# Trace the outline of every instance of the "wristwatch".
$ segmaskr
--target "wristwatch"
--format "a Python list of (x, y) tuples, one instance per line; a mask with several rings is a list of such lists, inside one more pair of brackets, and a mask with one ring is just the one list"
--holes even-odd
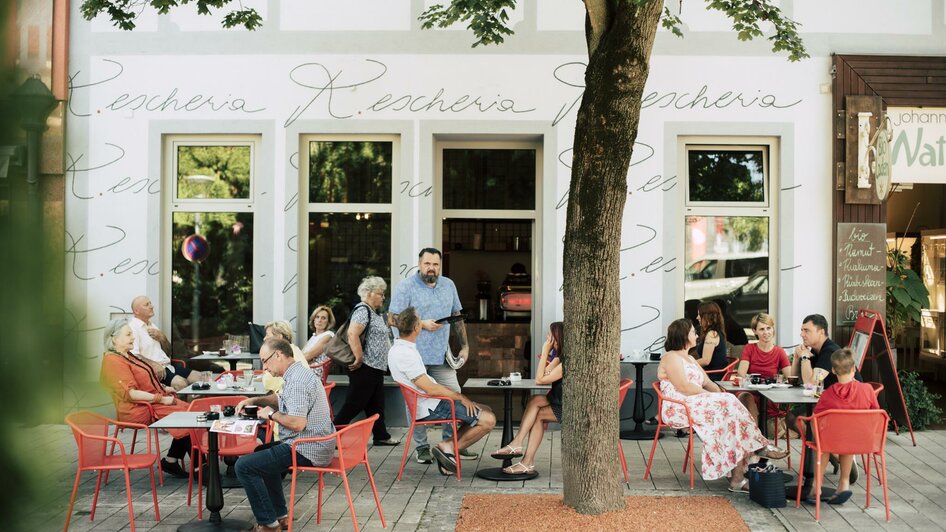
[(270, 412), (269, 417), (268, 415), (268, 420), (270, 421), (274, 421), (273, 416), (274, 418), (275, 413), (277, 413), (277, 411), (273, 410), (275, 411)]

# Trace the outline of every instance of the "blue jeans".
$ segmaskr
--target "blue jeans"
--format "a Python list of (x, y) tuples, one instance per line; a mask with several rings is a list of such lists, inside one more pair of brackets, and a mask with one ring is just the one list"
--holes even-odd
[[(460, 393), (461, 389), (457, 378), (456, 371), (445, 363), (440, 365), (427, 365), (426, 368), (428, 375), (433, 378), (436, 382), (456, 392)], [(412, 436), (416, 449), (428, 448), (429, 446), (427, 435), (427, 426), (419, 425), (415, 427)], [(452, 439), (453, 435), (452, 429), (449, 424), (444, 424), (442, 432), (442, 440), (448, 440)]]
[[(268, 525), (289, 514), (283, 490), (282, 476), (292, 465), (292, 450), (290, 444), (277, 443), (269, 446), (260, 446), (254, 453), (240, 457), (236, 462), (235, 471), (246, 492), (248, 501), (258, 524)], [(312, 464), (308, 459), (297, 453), (297, 464), (301, 466), (311, 466)]]

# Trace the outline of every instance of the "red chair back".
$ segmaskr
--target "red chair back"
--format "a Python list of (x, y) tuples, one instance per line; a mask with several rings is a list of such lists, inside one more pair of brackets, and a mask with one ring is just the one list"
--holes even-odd
[(883, 384), (876, 382), (868, 382), (867, 384), (871, 385), (873, 389), (874, 393), (876, 397), (879, 397), (880, 393), (883, 392), (884, 388)]
[(372, 428), (375, 421), (379, 418), (379, 414), (375, 414), (370, 417), (365, 419), (348, 425), (336, 433), (336, 443), (339, 460), (341, 467), (345, 469), (349, 469), (365, 461), (367, 453), (368, 442), (372, 435)]
[(321, 379), (324, 386), (327, 382), (327, 378), (332, 364), (332, 359), (328, 358), (322, 362), (310, 364), (310, 368), (314, 370), (319, 369), (321, 370)]
[(715, 370), (707, 370), (705, 373), (709, 376), (720, 374), (723, 377), (719, 380), (728, 380), (735, 371), (735, 369), (740, 361), (741, 360), (737, 359), (732, 362), (725, 367), (721, 369)]
[[(190, 404), (188, 408), (188, 412), (210, 412), (210, 405), (231, 406), (235, 406), (248, 397), (245, 396), (220, 396), (216, 397), (205, 397), (194, 399)], [(220, 433), (218, 436), (219, 448), (222, 450), (244, 444), (248, 441), (256, 439), (256, 434), (244, 436)], [(207, 446), (203, 443), (207, 441), (207, 431), (202, 429), (191, 429), (191, 438), (193, 442), (201, 442), (203, 448)]]
[(859, 455), (884, 452), (889, 415), (883, 410), (841, 410), (835, 409), (822, 412), (814, 416), (813, 430), (817, 444), (821, 451), (842, 455)]
[(412, 388), (403, 384), (400, 384), (400, 389), (405, 402), (408, 413), (408, 419), (413, 420), (417, 419), (416, 414), (417, 406), (418, 392)]
[(619, 407), (622, 406), (625, 399), (628, 391), (634, 382), (632, 379), (622, 379), (619, 384)]
[(109, 419), (93, 412), (81, 411), (70, 414), (65, 418), (72, 431), (78, 447), (79, 470), (94, 469), (105, 464), (107, 440), (97, 438), (109, 438)]

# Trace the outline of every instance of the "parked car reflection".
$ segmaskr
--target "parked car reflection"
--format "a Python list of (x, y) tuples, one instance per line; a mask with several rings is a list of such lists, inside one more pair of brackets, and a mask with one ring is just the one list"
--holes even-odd
[(752, 274), (745, 283), (722, 297), (727, 304), (729, 313), (742, 328), (749, 328), (752, 317), (761, 312), (768, 312), (769, 306), (769, 279), (767, 269)]

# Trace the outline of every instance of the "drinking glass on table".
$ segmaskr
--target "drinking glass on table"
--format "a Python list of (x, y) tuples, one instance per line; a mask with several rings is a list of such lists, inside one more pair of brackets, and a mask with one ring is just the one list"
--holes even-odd
[(252, 385), (254, 374), (253, 369), (245, 369), (243, 371), (244, 385), (248, 387)]

